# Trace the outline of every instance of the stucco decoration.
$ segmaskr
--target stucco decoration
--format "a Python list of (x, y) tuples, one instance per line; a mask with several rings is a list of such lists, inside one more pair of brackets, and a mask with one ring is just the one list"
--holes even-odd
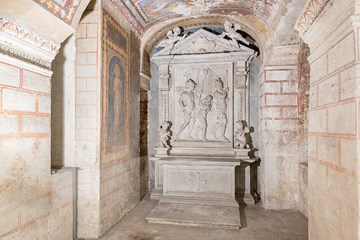
[(295, 29), (299, 31), (300, 35), (304, 35), (321, 12), (326, 4), (327, 4), (329, 0), (309, 0), (301, 16), (298, 20), (295, 26)]
[(167, 47), (172, 46), (177, 42), (182, 39), (183, 39), (188, 35), (182, 34), (182, 30), (180, 27), (176, 27), (173, 29), (168, 31), (167, 34), (166, 38), (161, 41), (157, 46), (158, 47)]
[(53, 60), (58, 52), (60, 47), (60, 43), (39, 34), (29, 27), (28, 28), (4, 17), (0, 15), (0, 53), (22, 60), (29, 62), (37, 66), (42, 67), (46, 69), (50, 69), (52, 60)]
[(37, 3), (50, 12), (65, 22), (69, 24), (70, 24), (73, 18), (76, 11), (82, 0), (32, 0)]

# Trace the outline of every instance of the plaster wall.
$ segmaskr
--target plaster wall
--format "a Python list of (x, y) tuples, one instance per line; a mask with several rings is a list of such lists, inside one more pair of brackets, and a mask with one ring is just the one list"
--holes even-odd
[(359, 22), (357, 18), (350, 18), (354, 11), (354, 0), (344, 1), (329, 1), (322, 12), (308, 30), (304, 37), (305, 42), (309, 44), (311, 53), (309, 57), (310, 67), (310, 99), (309, 124), (309, 239), (359, 239), (358, 224), (358, 169), (359, 153), (359, 75), (358, 68)]
[(99, 1), (92, 1), (85, 11), (79, 23), (76, 35), (76, 54), (75, 71), (76, 75), (75, 82), (75, 113), (75, 166), (80, 168), (78, 174), (78, 237), (83, 238), (91, 238), (98, 237), (100, 233), (100, 167), (100, 121), (101, 111), (100, 107), (101, 75), (101, 67), (99, 59), (100, 53), (99, 37), (101, 36), (101, 6)]
[(52, 64), (53, 75), (51, 79), (52, 92), (51, 97), (51, 159), (52, 167), (75, 166), (75, 103), (75, 67), (76, 45), (76, 37), (73, 35), (63, 42), (60, 50)]
[(0, 106), (0, 166), (0, 188), (1, 192), (0, 201), (0, 239), (53, 239), (57, 236), (65, 236), (72, 239), (72, 221), (63, 221), (72, 215), (72, 173), (58, 173), (51, 175), (50, 142), (50, 116), (51, 112), (50, 85), (51, 72), (25, 63), (18, 60), (2, 56), (0, 63), (0, 73), (2, 77), (0, 81), (1, 102)]

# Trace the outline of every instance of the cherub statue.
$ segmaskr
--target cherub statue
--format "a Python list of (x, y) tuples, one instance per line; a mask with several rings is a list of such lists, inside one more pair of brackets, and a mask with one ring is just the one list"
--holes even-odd
[(248, 45), (249, 45), (249, 42), (243, 38), (241, 34), (236, 31), (241, 30), (241, 26), (238, 24), (232, 24), (231, 22), (225, 21), (224, 26), (224, 30), (226, 30), (222, 33), (221, 34), (222, 37), (226, 37), (225, 36), (229, 37), (234, 44), (240, 48), (240, 44), (237, 42), (240, 41)]
[(247, 142), (246, 134), (250, 133), (250, 132), (249, 128), (244, 125), (243, 121), (238, 121), (235, 123), (234, 142), (234, 148), (242, 148), (240, 149), (246, 148), (250, 148), (250, 146)]
[(180, 34), (182, 33), (182, 29), (179, 27), (175, 27), (175, 28), (167, 32), (167, 37), (158, 43), (157, 47), (164, 47), (164, 48), (169, 46), (173, 46), (174, 44), (180, 40), (181, 40), (188, 36), (185, 34)]
[(169, 143), (171, 138), (172, 133), (170, 129), (171, 125), (171, 122), (167, 121), (164, 121), (162, 125), (159, 128), (160, 148), (161, 147), (169, 148), (171, 147)]

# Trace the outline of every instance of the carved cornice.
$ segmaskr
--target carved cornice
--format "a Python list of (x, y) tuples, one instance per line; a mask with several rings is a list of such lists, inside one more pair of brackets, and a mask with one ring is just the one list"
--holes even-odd
[(43, 67), (47, 69), (50, 69), (52, 61), (58, 52), (60, 48), (60, 43), (42, 36), (38, 34), (33, 31), (27, 29), (13, 21), (0, 16), (0, 45), (1, 53), (31, 63), (37, 66)]
[(58, 51), (60, 47), (60, 44), (54, 41), (52, 41), (32, 32), (29, 31), (25, 29), (16, 23), (6, 19), (2, 17), (0, 17), (0, 32), (3, 32), (11, 35), (21, 40), (30, 44), (31, 45), (41, 49), (52, 54), (57, 54)]
[(297, 22), (296, 23), (295, 28), (300, 34), (302, 36), (305, 34), (312, 24), (320, 14), (325, 6), (329, 1), (330, 0), (308, 0), (308, 1), (304, 9)]

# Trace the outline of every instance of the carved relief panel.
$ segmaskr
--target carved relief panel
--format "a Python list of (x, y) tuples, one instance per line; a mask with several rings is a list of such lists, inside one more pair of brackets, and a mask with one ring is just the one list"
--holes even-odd
[(175, 141), (200, 141), (204, 143), (211, 143), (215, 142), (230, 143), (232, 138), (233, 104), (233, 63), (199, 63), (197, 64), (180, 64), (173, 68), (173, 84), (172, 99), (174, 110), (172, 114), (174, 121), (174, 125)]

